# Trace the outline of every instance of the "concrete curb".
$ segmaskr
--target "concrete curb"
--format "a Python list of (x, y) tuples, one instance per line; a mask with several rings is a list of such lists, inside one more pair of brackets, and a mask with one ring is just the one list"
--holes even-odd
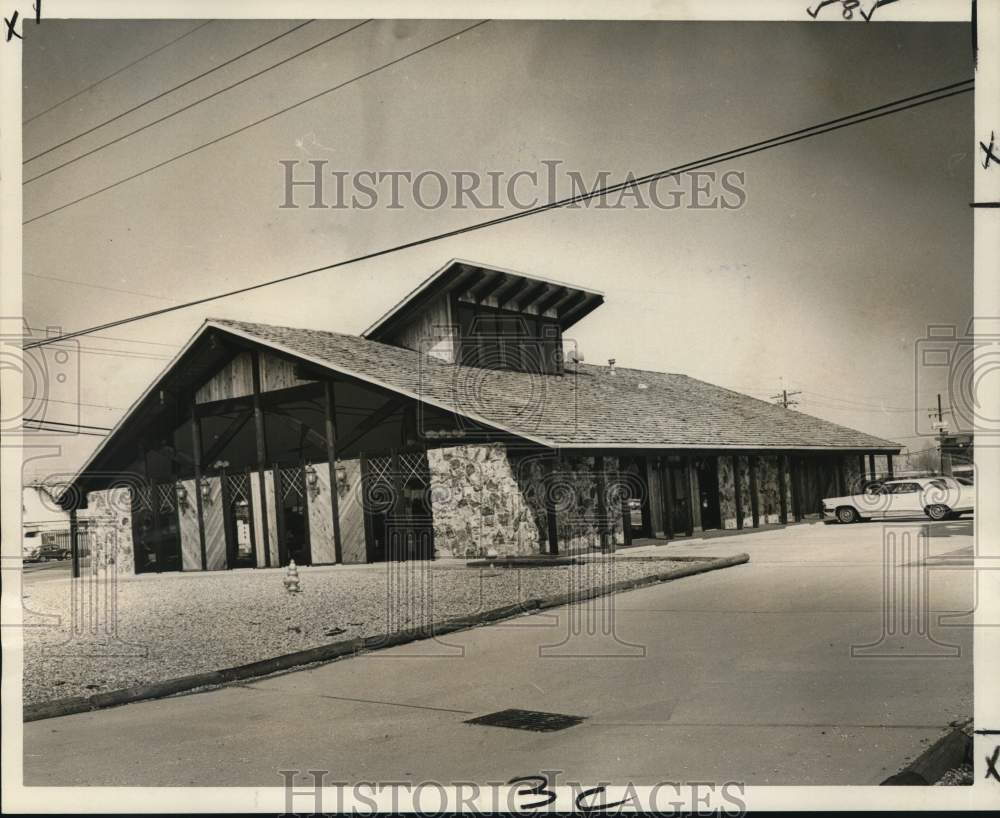
[(926, 786), (935, 784), (948, 771), (972, 760), (973, 744), (972, 737), (966, 733), (966, 727), (972, 720), (954, 725), (950, 731), (940, 738), (913, 761), (897, 773), (883, 781), (880, 786)]
[(239, 666), (99, 693), (88, 697), (73, 697), (54, 700), (24, 706), (24, 723), (112, 707), (145, 700), (157, 699), (206, 687), (216, 687), (242, 680), (264, 676), (299, 666), (335, 660), (463, 630), (545, 609), (549, 609), (671, 580), (742, 564), (749, 561), (749, 554), (741, 554), (720, 558), (682, 558), (678, 561), (697, 559), (704, 561), (641, 578), (598, 587), (574, 594), (562, 594), (544, 599), (529, 599), (522, 602), (428, 625), (395, 632), (340, 641)]

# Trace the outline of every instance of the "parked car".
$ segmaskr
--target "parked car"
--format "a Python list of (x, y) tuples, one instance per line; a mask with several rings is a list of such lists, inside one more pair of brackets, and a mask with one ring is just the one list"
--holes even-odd
[(25, 534), (22, 546), (22, 557), (24, 562), (41, 562), (51, 560), (62, 560), (69, 559), (71, 555), (70, 549), (66, 545), (62, 545), (56, 542), (43, 543), (42, 539), (37, 532), (29, 532)]
[(48, 543), (42, 545), (38, 553), (38, 557), (40, 561), (55, 560), (65, 560), (70, 558), (71, 553), (68, 547), (60, 545), (56, 543)]
[(823, 503), (823, 517), (833, 517), (841, 523), (851, 523), (859, 520), (910, 517), (924, 514), (932, 520), (955, 519), (961, 514), (974, 511), (975, 489), (951, 477), (938, 476), (889, 480), (867, 486), (863, 493), (842, 497), (824, 498)]
[(40, 559), (39, 554), (42, 544), (42, 540), (37, 531), (31, 531), (25, 533), (22, 543), (22, 558), (24, 562), (36, 562)]

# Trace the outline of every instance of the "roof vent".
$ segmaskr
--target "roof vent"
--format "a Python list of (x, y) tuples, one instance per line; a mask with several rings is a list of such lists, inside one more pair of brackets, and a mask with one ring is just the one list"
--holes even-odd
[(616, 374), (616, 358), (608, 359), (609, 370), (609, 374), (614, 375)]

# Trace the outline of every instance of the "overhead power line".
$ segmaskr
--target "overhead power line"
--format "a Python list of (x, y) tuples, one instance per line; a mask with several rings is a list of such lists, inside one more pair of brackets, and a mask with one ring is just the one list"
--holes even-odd
[(127, 407), (114, 406), (110, 405), (89, 403), (78, 401), (70, 401), (42, 396), (33, 396), (27, 402), (32, 403), (39, 401), (49, 403), (56, 403), (74, 406), (104, 409), (109, 410), (120, 410), (124, 411)]
[(805, 390), (805, 394), (819, 397), (827, 400), (839, 402), (857, 406), (866, 407), (878, 410), (891, 411), (911, 412), (915, 411), (914, 407), (907, 407), (888, 405), (882, 403), (870, 401), (860, 401), (840, 396), (827, 395), (810, 390)]
[(296, 103), (174, 156), (83, 196), (26, 220), (21, 223), (26, 225), (100, 194), (195, 153), (205, 148), (212, 146), (299, 107), (350, 85), (457, 37), (490, 21), (483, 20), (445, 37), (335, 85)]
[(25, 429), (29, 431), (33, 431), (49, 433), (56, 433), (77, 435), (90, 436), (107, 437), (108, 433), (102, 432), (90, 431), (74, 429), (65, 429), (52, 427), (36, 426), (26, 426)]
[[(143, 344), (167, 347), (174, 350), (178, 349), (180, 345), (164, 342), (160, 342), (142, 339), (132, 339), (119, 336), (95, 335), (91, 335), (91, 339), (98, 339), (128, 343)], [(36, 327), (29, 327), (30, 332), (46, 332), (43, 329)]]
[(385, 248), (329, 264), (171, 306), (25, 344), (24, 348), (39, 346), (138, 321), (327, 271), (506, 223), (659, 180), (720, 162), (753, 154), (920, 106), (973, 90), (972, 79), (908, 97), (801, 129), (650, 174), (561, 199), (542, 205)]
[(314, 20), (307, 20), (221, 63), (183, 82), (157, 94), (130, 108), (36, 154), (23, 160), (23, 164), (33, 161), (118, 120), (140, 109), (225, 67), (310, 24)]
[(348, 34), (372, 21), (365, 20), (279, 61), (210, 94), (196, 100), (135, 129), (112, 139), (71, 159), (67, 160), (24, 181), (24, 185), (33, 182), (122, 141), (141, 132), (194, 108), (216, 97), (267, 73)]
[(81, 428), (104, 431), (111, 431), (111, 427), (98, 426), (73, 422), (65, 422), (50, 420), (43, 418), (29, 418), (22, 419), (26, 422), (40, 423), (41, 424), (66, 427)]
[(82, 281), (32, 273), (24, 273), (24, 276), (34, 278), (59, 282), (73, 285), (138, 296), (158, 300), (176, 303), (176, 299), (156, 295), (148, 293), (103, 285)]
[(77, 92), (23, 121), (25, 125), (29, 123), (60, 106), (91, 90), (106, 81), (120, 74), (148, 58), (164, 50), (215, 21), (208, 20), (172, 40), (100, 79)]

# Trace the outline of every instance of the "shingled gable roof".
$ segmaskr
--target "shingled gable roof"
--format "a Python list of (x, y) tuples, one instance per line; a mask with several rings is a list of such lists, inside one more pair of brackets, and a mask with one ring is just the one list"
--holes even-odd
[(608, 368), (581, 364), (562, 376), (484, 369), (443, 363), (417, 352), (352, 335), (211, 318), (206, 324), (338, 371), (432, 403), (546, 446), (572, 448), (661, 448), (827, 450), (900, 451), (901, 445), (680, 374), (619, 368), (612, 375)]

